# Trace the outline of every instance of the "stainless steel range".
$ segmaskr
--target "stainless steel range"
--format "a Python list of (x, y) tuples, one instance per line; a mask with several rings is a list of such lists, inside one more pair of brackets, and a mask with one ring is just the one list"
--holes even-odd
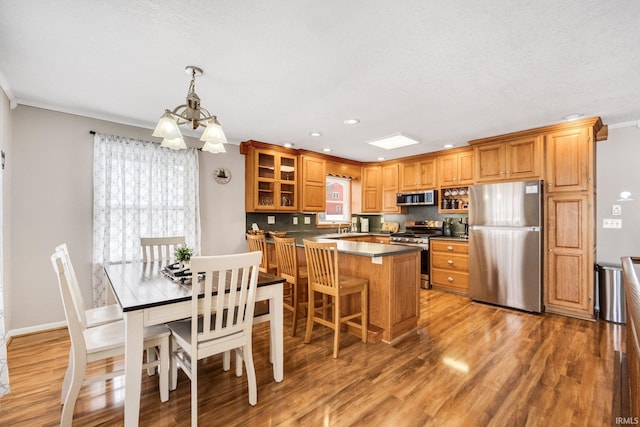
[(405, 223), (405, 232), (391, 234), (391, 244), (398, 244), (412, 246), (417, 246), (422, 248), (421, 257), (421, 287), (426, 289), (430, 288), (429, 273), (430, 269), (429, 258), (429, 236), (438, 236), (443, 234), (442, 221), (427, 221), (409, 221)]

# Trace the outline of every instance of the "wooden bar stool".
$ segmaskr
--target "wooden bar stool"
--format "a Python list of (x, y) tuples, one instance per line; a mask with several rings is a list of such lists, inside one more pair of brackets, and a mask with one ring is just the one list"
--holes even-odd
[(298, 314), (302, 306), (306, 305), (302, 296), (306, 294), (308, 274), (306, 267), (299, 267), (297, 253), (296, 243), (294, 238), (285, 238), (273, 237), (275, 243), (275, 247), (277, 264), (277, 275), (286, 280), (286, 288), (284, 291), (284, 308), (292, 312), (292, 332), (291, 336), (295, 336), (297, 327)]
[[(333, 242), (324, 243), (303, 240), (308, 270), (308, 312), (307, 325), (304, 343), (310, 342), (314, 321), (334, 330), (334, 344), (333, 357), (337, 359), (339, 346), (340, 328), (341, 323), (361, 329), (362, 343), (367, 343), (368, 327), (368, 280), (339, 274), (337, 243)], [(316, 314), (318, 310), (323, 310), (325, 306), (315, 307), (315, 292), (332, 297), (333, 301), (332, 307), (333, 315), (331, 321)], [(346, 315), (341, 315), (341, 297), (359, 293), (361, 305), (359, 312)], [(361, 324), (352, 320), (359, 317), (361, 320)]]
[(264, 234), (246, 234), (249, 251), (252, 252), (256, 251), (262, 253), (262, 259), (260, 267), (260, 271), (266, 273), (275, 274), (277, 271), (277, 265), (269, 263), (266, 238)]

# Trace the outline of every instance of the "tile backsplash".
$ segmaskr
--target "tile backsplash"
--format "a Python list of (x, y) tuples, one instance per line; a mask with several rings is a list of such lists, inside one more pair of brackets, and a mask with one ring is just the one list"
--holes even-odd
[[(308, 232), (312, 231), (325, 232), (331, 232), (329, 228), (316, 228), (316, 214), (310, 213), (246, 213), (246, 228), (248, 231), (255, 222), (261, 230), (270, 231)], [(360, 218), (365, 218), (369, 219), (369, 232), (375, 233), (381, 230), (383, 218), (385, 222), (398, 222), (402, 232), (406, 221), (434, 220), (438, 220), (442, 221), (446, 218), (454, 218), (454, 224), (458, 223), (457, 219), (469, 217), (465, 214), (439, 214), (437, 206), (409, 206), (406, 214), (357, 214), (358, 231), (360, 231)], [(273, 217), (275, 224), (269, 224), (268, 222), (269, 217)], [(309, 224), (305, 224), (305, 218), (308, 218)], [(297, 218), (297, 224), (294, 224), (294, 218)]]

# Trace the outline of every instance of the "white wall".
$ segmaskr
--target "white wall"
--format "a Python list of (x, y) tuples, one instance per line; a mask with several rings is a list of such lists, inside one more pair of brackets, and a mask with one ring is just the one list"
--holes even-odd
[[(620, 264), (620, 256), (640, 256), (640, 129), (636, 126), (609, 129), (608, 141), (599, 142), (597, 146), (597, 218), (596, 222), (597, 236), (597, 262)], [(622, 219), (622, 229), (603, 229), (602, 224), (604, 218), (617, 218)], [(617, 201), (622, 191), (630, 191), (633, 195), (633, 201), (621, 202)], [(612, 216), (612, 208), (614, 204), (622, 206), (622, 216)]]
[[(0, 306), (4, 310), (5, 322), (5, 332), (9, 331), (9, 319), (12, 313), (11, 296), (12, 294), (10, 285), (11, 281), (11, 265), (9, 261), (10, 257), (11, 241), (11, 174), (12, 166), (8, 161), (4, 171), (0, 170), (2, 174), (2, 225), (3, 240), (2, 253), (3, 258), (1, 261), (3, 264), (2, 268), (3, 298), (4, 306)], [(7, 159), (11, 159), (11, 137), (12, 129), (10, 117), (9, 99), (1, 88), (0, 90), (0, 150), (4, 151)]]
[[(153, 141), (150, 130), (31, 107), (19, 106), (10, 113), (13, 132), (12, 143), (13, 152), (7, 161), (11, 166), (11, 245), (6, 258), (11, 267), (12, 280), (4, 286), (10, 288), (11, 315), (7, 321), (7, 330), (20, 332), (63, 321), (64, 316), (57, 283), (49, 259), (54, 247), (63, 242), (67, 243), (80, 281), (85, 301), (91, 301), (92, 219), (92, 172), (93, 138), (89, 131), (93, 131)], [(244, 156), (239, 154), (237, 145), (228, 145), (228, 154), (200, 153), (200, 192), (203, 254), (215, 254), (241, 252), (246, 246), (244, 235)], [(230, 183), (223, 186), (213, 181), (213, 169), (223, 166), (230, 168), (233, 178)], [(191, 144), (200, 144), (194, 140), (189, 140)]]

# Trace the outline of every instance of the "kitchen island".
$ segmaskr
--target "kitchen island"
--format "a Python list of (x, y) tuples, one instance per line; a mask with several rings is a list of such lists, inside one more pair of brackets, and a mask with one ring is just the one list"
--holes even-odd
[[(343, 237), (347, 237), (353, 234), (339, 235), (314, 235), (292, 234), (291, 237), (295, 237), (298, 250), (299, 263), (306, 266), (306, 258), (304, 252), (303, 239), (337, 242), (340, 273), (347, 275), (369, 279), (369, 342), (381, 341), (392, 344), (404, 335), (416, 329), (419, 316), (420, 260), (421, 248), (408, 246), (339, 240)], [(345, 310), (354, 311), (360, 306), (359, 295), (345, 297)], [(269, 237), (268, 242), (273, 243)]]

